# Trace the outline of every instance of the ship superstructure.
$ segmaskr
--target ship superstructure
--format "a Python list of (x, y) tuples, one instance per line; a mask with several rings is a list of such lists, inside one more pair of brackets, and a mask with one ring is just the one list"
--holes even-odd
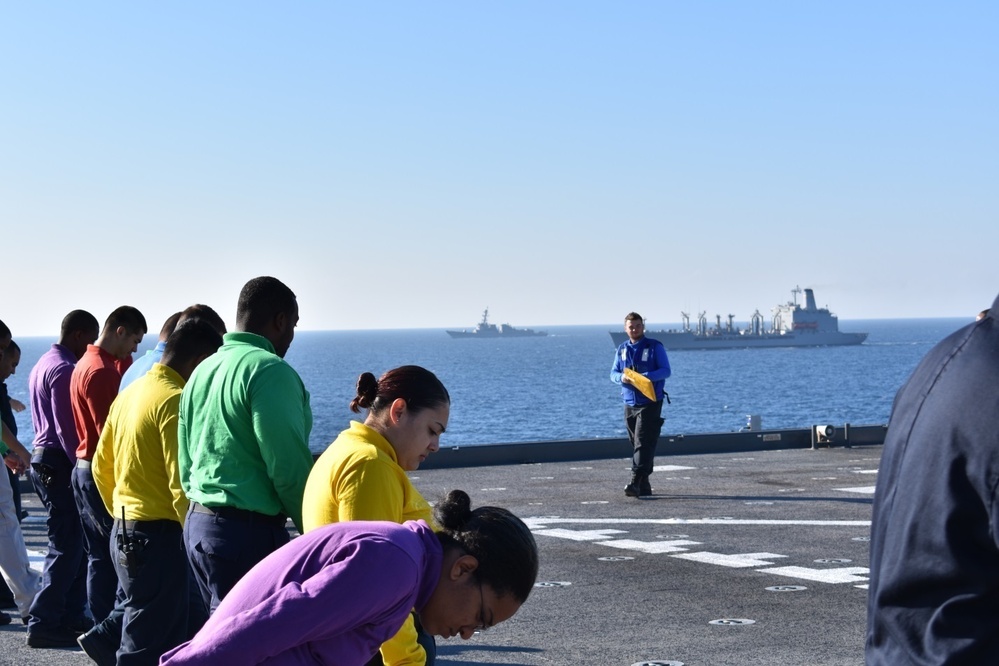
[[(715, 325), (709, 328), (706, 312), (699, 312), (696, 325), (692, 328), (689, 313), (681, 312), (683, 323), (681, 330), (646, 331), (647, 336), (661, 341), (668, 350), (809, 346), (836, 346), (861, 344), (867, 337), (868, 333), (848, 333), (839, 331), (838, 318), (826, 308), (817, 308), (812, 288), (802, 289), (796, 286), (792, 291), (792, 300), (774, 307), (768, 320), (756, 309), (745, 329), (734, 326), (734, 315), (729, 314), (723, 323), (721, 315), (715, 315)], [(611, 331), (610, 334), (616, 346), (627, 340), (627, 333)], [(798, 305), (798, 296), (803, 292), (805, 296), (805, 306)]]

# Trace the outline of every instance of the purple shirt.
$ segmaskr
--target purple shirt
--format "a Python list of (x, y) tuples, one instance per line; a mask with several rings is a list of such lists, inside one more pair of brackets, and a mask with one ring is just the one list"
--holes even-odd
[(70, 381), (77, 359), (71, 351), (59, 344), (53, 344), (49, 351), (43, 354), (31, 371), (29, 377), (29, 390), (31, 411), (35, 436), (33, 443), (35, 447), (60, 448), (65, 451), (70, 464), (76, 464), (76, 450), (79, 444), (70, 401)]
[(238, 664), (364, 666), (377, 651), (380, 645), (397, 632), (413, 608), (421, 609), (429, 599), (439, 580), (443, 557), (442, 548), (436, 534), (422, 520), (403, 523), (353, 521), (323, 526), (295, 539), (260, 562), (241, 579), (194, 638), (163, 655), (159, 666)]

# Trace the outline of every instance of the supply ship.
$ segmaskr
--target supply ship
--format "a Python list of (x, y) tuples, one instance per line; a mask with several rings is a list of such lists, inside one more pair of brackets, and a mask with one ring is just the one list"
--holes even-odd
[(488, 307), (483, 311), (482, 319), (473, 330), (445, 330), (451, 338), (503, 338), (526, 337), (541, 337), (549, 335), (544, 331), (537, 331), (530, 329), (518, 329), (504, 323), (498, 326), (488, 322)]
[[(680, 330), (646, 331), (646, 336), (661, 341), (668, 350), (812, 346), (829, 346), (860, 345), (867, 337), (868, 333), (848, 333), (839, 331), (838, 318), (827, 309), (816, 307), (813, 289), (804, 288), (805, 306), (798, 305), (798, 296), (803, 290), (796, 286), (792, 291), (792, 300), (773, 308), (768, 329), (764, 317), (757, 309), (752, 316), (747, 328), (741, 329), (733, 325), (734, 315), (728, 315), (727, 322), (723, 324), (721, 315), (716, 315), (715, 326), (709, 329), (705, 312), (699, 313), (696, 328), (691, 328), (689, 313), (681, 312), (684, 327)], [(616, 346), (628, 340), (626, 332), (609, 332)]]

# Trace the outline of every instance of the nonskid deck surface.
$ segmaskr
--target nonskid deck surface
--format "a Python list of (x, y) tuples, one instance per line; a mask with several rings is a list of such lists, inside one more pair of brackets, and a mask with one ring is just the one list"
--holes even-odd
[[(623, 496), (631, 462), (626, 459), (416, 471), (410, 477), (430, 501), (449, 488), (462, 488), (470, 493), (474, 505), (496, 504), (510, 509), (530, 523), (541, 551), (540, 583), (515, 618), (467, 641), (439, 640), (437, 664), (448, 666), (477, 664), (533, 666), (683, 664), (690, 666), (738, 664), (850, 666), (863, 665), (869, 523), (880, 445), (673, 457), (661, 449), (652, 483), (654, 497), (634, 499)], [(81, 651), (26, 649), (23, 626), (0, 627), (0, 664), (91, 664)], [(45, 544), (43, 514), (36, 497), (29, 495), (25, 536), (39, 569)]]

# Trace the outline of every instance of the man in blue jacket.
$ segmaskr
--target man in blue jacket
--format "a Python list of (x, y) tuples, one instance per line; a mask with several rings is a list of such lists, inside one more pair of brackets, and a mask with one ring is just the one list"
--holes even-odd
[(948, 336), (925, 356), (895, 398), (879, 465), (872, 515), (866, 649), (867, 666), (931, 664), (953, 666), (995, 664), (999, 653), (999, 513), (999, 389), (999, 297), (984, 317)]
[[(649, 477), (653, 471), (655, 450), (664, 420), (661, 414), (665, 396), (664, 387), (665, 380), (672, 374), (666, 351), (662, 343), (657, 340), (645, 337), (644, 319), (638, 314), (632, 311), (625, 318), (625, 330), (629, 339), (618, 347), (610, 376), (612, 382), (620, 384), (625, 410), (625, 421), (634, 452), (632, 467), (632, 479), (625, 489), (625, 495), (632, 497), (648, 496), (652, 494)], [(644, 382), (641, 378), (631, 379), (625, 371), (629, 369), (651, 382), (651, 387), (641, 386)], [(650, 394), (644, 395), (642, 388)]]

